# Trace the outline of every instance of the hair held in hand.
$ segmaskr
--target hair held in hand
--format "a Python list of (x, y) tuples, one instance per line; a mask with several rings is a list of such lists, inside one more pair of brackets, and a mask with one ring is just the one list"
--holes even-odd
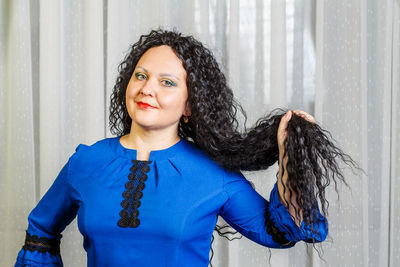
[[(339, 164), (341, 162), (360, 170), (355, 161), (335, 145), (329, 132), (321, 128), (318, 124), (310, 122), (292, 112), (292, 116), (288, 123), (287, 130), (287, 136), (284, 142), (284, 157), (289, 157), (286, 166), (283, 170), (282, 177), (286, 171), (288, 175), (287, 185), (283, 187), (292, 193), (296, 193), (299, 207), (296, 211), (303, 210), (303, 221), (310, 225), (318, 209), (316, 199), (320, 199), (321, 211), (325, 217), (328, 213), (329, 204), (326, 198), (326, 188), (333, 182), (337, 191), (338, 182), (342, 182), (347, 185)], [(279, 161), (279, 152), (277, 140), (277, 134), (280, 121), (287, 111), (280, 109), (275, 109), (268, 115), (258, 120), (254, 126), (241, 135), (237, 135), (237, 140), (229, 139), (219, 152), (215, 151), (210, 152), (218, 163), (234, 171), (246, 170), (251, 171), (265, 169)], [(291, 205), (290, 201), (286, 200), (286, 206)]]

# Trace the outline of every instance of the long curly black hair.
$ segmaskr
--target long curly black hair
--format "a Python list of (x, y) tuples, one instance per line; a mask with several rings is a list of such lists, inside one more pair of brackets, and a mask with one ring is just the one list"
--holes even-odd
[[(255, 126), (242, 132), (239, 131), (239, 124), (236, 117), (238, 110), (242, 113), (246, 121), (247, 117), (245, 112), (234, 96), (212, 52), (192, 36), (183, 36), (180, 32), (158, 29), (140, 37), (139, 41), (132, 46), (130, 52), (125, 59), (119, 66), (119, 74), (111, 96), (110, 114), (109, 119), (111, 133), (118, 135), (129, 134), (132, 121), (127, 111), (125, 100), (125, 92), (136, 65), (142, 55), (150, 48), (165, 45), (171, 47), (177, 56), (182, 62), (187, 74), (188, 101), (191, 109), (191, 115), (187, 124), (181, 117), (178, 128), (178, 136), (192, 142), (198, 147), (206, 152), (212, 159), (225, 168), (236, 172), (245, 171), (263, 170), (280, 161), (277, 139), (277, 131), (281, 118), (288, 111), (283, 109), (276, 109), (258, 120)], [(337, 182), (342, 182), (347, 185), (337, 161), (339, 159), (348, 165), (359, 169), (356, 163), (330, 140), (330, 133), (316, 124), (307, 121), (293, 113), (292, 117), (288, 124), (287, 131), (288, 135), (284, 142), (284, 156), (288, 156), (287, 166), (282, 171), (288, 173), (288, 178), (285, 190), (297, 195), (298, 208), (295, 209), (297, 214), (303, 213), (303, 219), (306, 224), (312, 225), (318, 210), (317, 199), (321, 202), (321, 211), (324, 216), (328, 214), (327, 209), (329, 204), (325, 196), (325, 189), (333, 180), (337, 193)], [(272, 238), (278, 242), (285, 240), (281, 233), (274, 231), (270, 221), (266, 217), (266, 227), (273, 233)], [(227, 232), (222, 231), (223, 227), (217, 225), (215, 231), (224, 236)], [(291, 205), (291, 201), (285, 200), (287, 205)]]

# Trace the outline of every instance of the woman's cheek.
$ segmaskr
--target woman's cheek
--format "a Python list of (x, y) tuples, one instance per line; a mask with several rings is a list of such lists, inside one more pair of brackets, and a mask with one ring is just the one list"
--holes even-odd
[(131, 117), (133, 116), (135, 101), (135, 96), (133, 88), (127, 88), (126, 94), (125, 95), (126, 107), (128, 111), (128, 113)]
[(171, 110), (171, 111), (175, 112), (181, 109), (181, 102), (176, 99), (164, 99), (163, 101), (159, 102), (160, 106), (165, 109)]

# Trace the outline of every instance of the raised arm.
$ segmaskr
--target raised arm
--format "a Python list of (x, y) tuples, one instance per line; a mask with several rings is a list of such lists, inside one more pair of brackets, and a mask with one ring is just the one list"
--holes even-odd
[(297, 241), (314, 242), (322, 242), (326, 238), (328, 230), (328, 224), (326, 219), (319, 213), (312, 224), (313, 231), (311, 231), (311, 227), (303, 222), (298, 226), (294, 221), (286, 208), (279, 199), (277, 186), (276, 182), (270, 194), (270, 202), (263, 198), (251, 185), (241, 173), (235, 173), (226, 171), (224, 178), (224, 191), (227, 197), (227, 200), (221, 209), (220, 214), (230, 225), (243, 235), (255, 242), (267, 247), (280, 248), (285, 248), (293, 246)]

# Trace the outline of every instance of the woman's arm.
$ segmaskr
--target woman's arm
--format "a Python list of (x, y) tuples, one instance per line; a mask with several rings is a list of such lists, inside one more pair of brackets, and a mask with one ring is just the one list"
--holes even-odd
[(61, 233), (65, 228), (75, 217), (79, 206), (73, 200), (71, 186), (68, 179), (68, 175), (72, 157), (71, 157), (61, 170), (54, 182), (50, 188), (29, 215), (28, 220), (28, 227), (26, 231), (26, 236), (25, 243), (18, 254), (15, 266), (63, 266), (60, 254), (60, 245)]
[(299, 226), (294, 222), (292, 217), (288, 210), (281, 202), (278, 195), (277, 182), (271, 192), (269, 202), (265, 199), (252, 187), (250, 182), (240, 173), (225, 171), (224, 180), (224, 192), (226, 193), (227, 199), (220, 211), (221, 217), (240, 233), (255, 242), (267, 247), (280, 248), (292, 247), (297, 241), (303, 241), (311, 243), (318, 242), (322, 242), (326, 238), (328, 230), (328, 224), (325, 218), (318, 212), (309, 226), (303, 222)]

